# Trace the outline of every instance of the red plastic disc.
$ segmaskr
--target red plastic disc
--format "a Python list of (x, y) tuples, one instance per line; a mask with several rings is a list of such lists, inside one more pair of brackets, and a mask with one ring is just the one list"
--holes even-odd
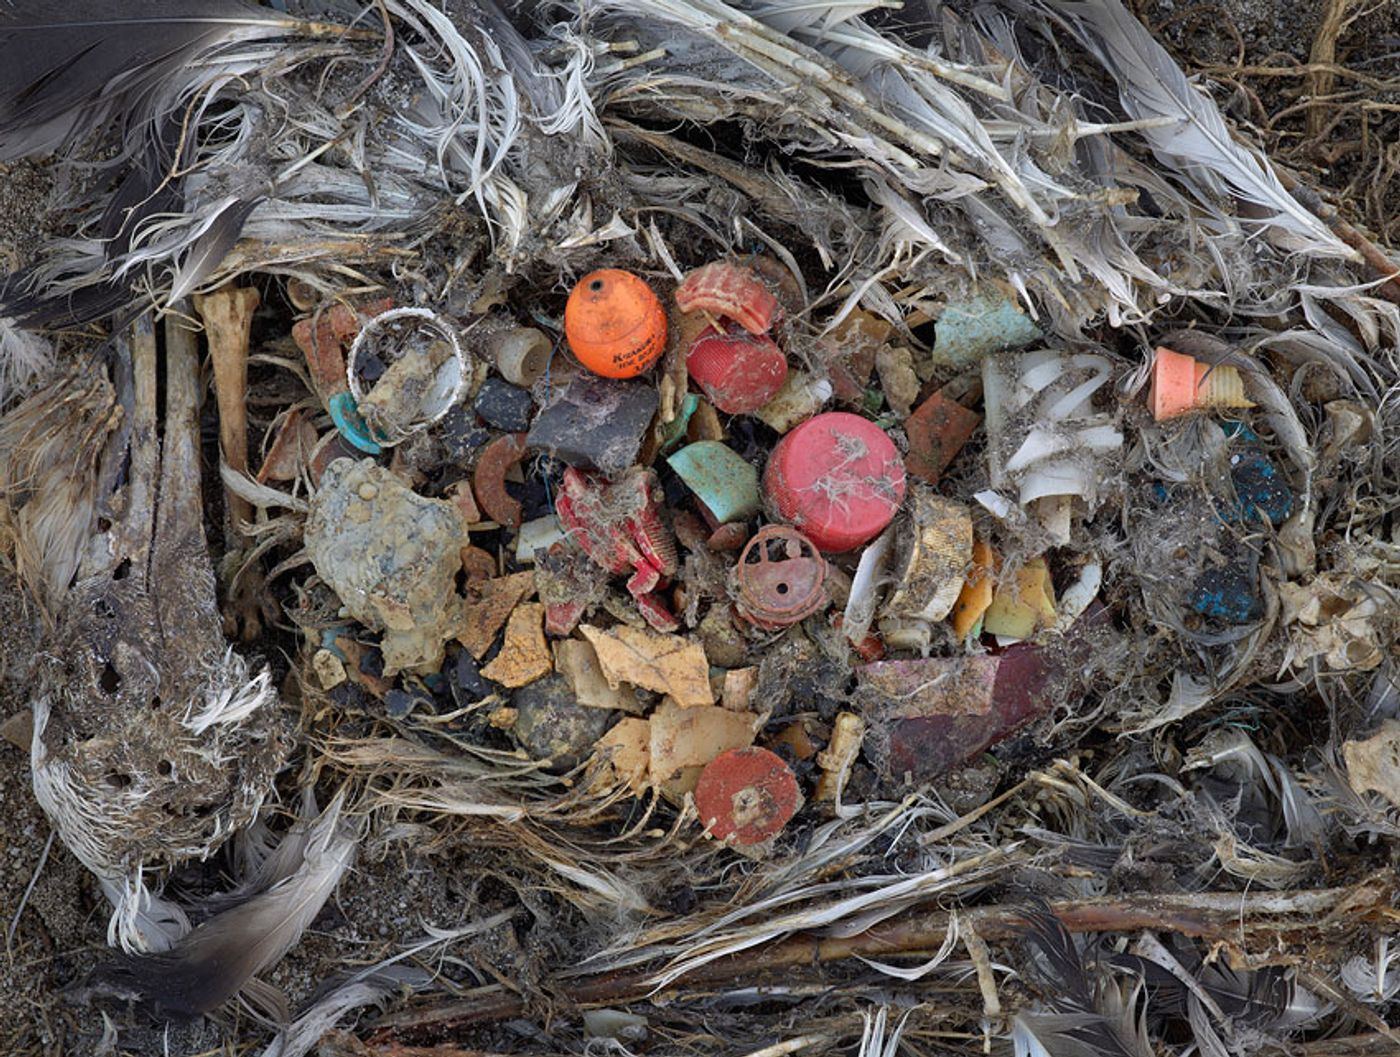
[(775, 836), (797, 812), (802, 800), (795, 776), (781, 758), (767, 749), (753, 747), (726, 751), (709, 763), (701, 773), (694, 795), (701, 822), (714, 838), (743, 846), (759, 844)]
[(876, 425), (852, 413), (832, 412), (810, 418), (783, 437), (773, 449), (764, 473), (764, 488), (769, 501), (780, 517), (802, 531), (822, 552), (842, 553), (864, 544), (884, 530), (899, 509), (905, 494), (905, 469), (893, 442)]

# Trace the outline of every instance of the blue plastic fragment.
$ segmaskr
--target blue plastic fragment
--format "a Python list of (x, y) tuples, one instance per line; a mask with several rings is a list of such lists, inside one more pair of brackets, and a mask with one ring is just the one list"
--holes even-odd
[(719, 524), (744, 521), (758, 512), (761, 505), (757, 470), (729, 447), (718, 441), (700, 441), (686, 446), (668, 457), (667, 461), (679, 477), (711, 512)]
[(331, 628), (322, 630), (321, 648), (330, 652), (343, 662), (348, 659), (345, 653), (337, 644), (337, 640), (343, 630), (342, 628)]
[(1221, 422), (1222, 432), (1229, 438), (1252, 442), (1259, 439), (1257, 435), (1245, 422), (1235, 420)]
[(339, 431), (349, 443), (358, 449), (372, 455), (380, 454), (383, 449), (370, 433), (369, 429), (351, 393), (346, 390), (334, 395), (329, 402), (329, 410), (332, 420)]
[(1194, 587), (1190, 603), (1193, 610), (1210, 619), (1229, 624), (1246, 624), (1257, 620), (1262, 616), (1263, 608), (1253, 577), (1240, 567), (1228, 567), (1208, 570), (1199, 577)]
[(1262, 450), (1251, 447), (1230, 456), (1231, 478), (1238, 500), (1236, 516), (1243, 520), (1255, 519), (1267, 521), (1275, 526), (1281, 525), (1291, 514), (1293, 506), (1293, 495), (1281, 473)]

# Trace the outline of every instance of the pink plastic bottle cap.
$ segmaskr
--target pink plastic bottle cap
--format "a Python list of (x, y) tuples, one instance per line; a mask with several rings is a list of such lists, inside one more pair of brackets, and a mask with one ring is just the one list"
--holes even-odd
[(904, 464), (891, 440), (876, 425), (852, 413), (833, 412), (815, 416), (789, 432), (773, 449), (764, 473), (764, 488), (769, 502), (781, 518), (798, 528), (823, 552), (842, 553), (864, 544), (884, 530), (899, 509), (905, 494)]

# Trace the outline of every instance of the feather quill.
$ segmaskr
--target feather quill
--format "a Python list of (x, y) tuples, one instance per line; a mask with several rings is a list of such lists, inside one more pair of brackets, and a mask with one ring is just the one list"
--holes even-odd
[(1359, 259), (1358, 255), (1288, 193), (1268, 163), (1235, 140), (1216, 105), (1195, 89), (1166, 51), (1119, 0), (1040, 0), (1044, 9), (1060, 16), (1082, 46), (1089, 50), (1116, 80), (1122, 107), (1133, 120), (1172, 118), (1172, 123), (1144, 126), (1141, 131), (1159, 161), (1188, 175), (1197, 196), (1210, 205), (1207, 195), (1229, 193), (1272, 212), (1269, 223), (1299, 240), (1311, 254)]
[[(209, 1012), (237, 994), (259, 973), (276, 963), (298, 940), (322, 908), (353, 861), (358, 839), (341, 820), (343, 801), (337, 797), (305, 833), (306, 847), (301, 864), (292, 874), (253, 898), (204, 922), (163, 953), (141, 956), (122, 955), (96, 973), (97, 984), (136, 994), (159, 1013), (171, 1019), (190, 1019)], [(302, 840), (295, 830), (287, 839)]]

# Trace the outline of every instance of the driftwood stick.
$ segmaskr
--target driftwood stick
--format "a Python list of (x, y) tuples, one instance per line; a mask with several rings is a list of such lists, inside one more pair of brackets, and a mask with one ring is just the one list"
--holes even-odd
[[(1394, 887), (1378, 879), (1349, 887), (1262, 895), (1234, 892), (1139, 896), (1053, 903), (1051, 909), (1071, 933), (1130, 932), (1144, 929), (1171, 932), (1228, 947), (1243, 961), (1258, 965), (1298, 961), (1287, 953), (1290, 944), (1305, 941), (1310, 949), (1324, 944), (1328, 934), (1387, 913)], [(750, 987), (783, 970), (859, 957), (876, 958), (936, 951), (944, 941), (951, 915), (944, 910), (908, 913), (857, 935), (845, 937), (796, 936), (700, 966), (671, 988), (698, 988), (740, 982)], [(384, 1042), (395, 1036), (429, 1034), (474, 1024), (499, 1021), (527, 1013), (523, 997), (491, 987), (474, 996), (386, 1016), (375, 1023), (373, 1041)], [(579, 1007), (628, 1003), (653, 996), (658, 966), (645, 969), (609, 972), (557, 981), (559, 997)], [(1025, 906), (1002, 904), (957, 912), (986, 941), (1010, 941), (1025, 935)]]

